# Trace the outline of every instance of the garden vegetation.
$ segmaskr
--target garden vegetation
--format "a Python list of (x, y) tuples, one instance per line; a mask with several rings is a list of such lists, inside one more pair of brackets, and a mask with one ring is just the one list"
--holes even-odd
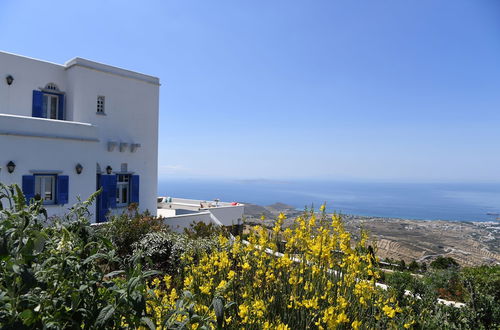
[[(453, 267), (465, 306), (460, 309), (436, 303), (441, 290), (450, 283), (453, 276), (431, 273), (438, 278), (431, 281), (403, 272), (384, 274), (378, 267), (376, 258), (366, 244), (367, 236), (364, 232), (358, 242), (353, 242), (339, 216), (327, 217), (322, 206), (319, 213), (307, 209), (288, 229), (281, 228), (286, 216), (280, 215), (271, 231), (256, 225), (245, 240), (210, 225), (197, 224), (183, 233), (174, 233), (158, 219), (131, 209), (104, 225), (90, 226), (88, 208), (95, 200), (96, 195), (73, 206), (63, 218), (48, 218), (40, 201), (26, 201), (19, 187), (0, 185), (0, 327), (4, 329), (40, 328), (55, 329), (75, 328), (84, 329), (120, 328), (167, 329), (289, 329), (456, 328), (499, 328), (499, 267), (482, 267), (459, 270)], [(389, 284), (389, 289), (380, 288), (378, 284), (382, 280)]]

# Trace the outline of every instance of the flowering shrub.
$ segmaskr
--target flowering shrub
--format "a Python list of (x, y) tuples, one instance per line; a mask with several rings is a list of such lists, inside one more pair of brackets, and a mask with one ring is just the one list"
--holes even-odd
[(215, 248), (217, 243), (214, 239), (208, 238), (198, 238), (195, 240), (190, 238), (186, 235), (165, 230), (161, 230), (156, 232), (151, 232), (147, 234), (140, 240), (132, 245), (134, 249), (133, 254), (140, 254), (148, 259), (152, 262), (151, 267), (154, 269), (161, 270), (171, 275), (181, 272), (184, 266), (182, 257), (186, 254), (191, 254), (193, 257), (202, 253), (208, 252)]
[[(228, 328), (273, 328), (282, 329), (329, 328), (410, 328), (415, 321), (410, 308), (399, 306), (393, 294), (375, 287), (378, 276), (373, 264), (373, 259), (365, 247), (367, 237), (364, 233), (360, 242), (353, 247), (350, 235), (344, 228), (338, 215), (327, 221), (324, 213), (318, 218), (311, 212), (299, 217), (292, 228), (282, 229), (284, 215), (280, 215), (272, 232), (260, 227), (252, 231), (246, 243), (238, 238), (233, 240), (220, 235), (218, 249), (209, 253), (204, 253), (197, 263), (186, 255), (187, 265), (184, 270), (185, 275), (182, 287), (174, 288), (170, 284), (161, 288), (158, 282), (153, 284), (155, 292), (146, 300), (150, 309), (155, 311), (157, 326), (165, 325), (164, 315), (171, 317), (171, 309), (180, 292), (184, 291), (189, 294), (179, 299), (186, 310), (179, 310), (175, 320), (195, 327), (203, 325), (213, 327), (218, 324)], [(277, 244), (286, 241), (283, 254), (277, 254)]]
[(87, 201), (76, 204), (64, 218), (52, 220), (50, 225), (46, 224), (46, 213), (40, 200), (27, 205), (24, 196), (17, 185), (7, 186), (0, 184), (0, 329), (50, 329), (83, 328), (87, 329), (118, 328), (125, 324), (135, 327), (151, 323), (146, 313), (146, 280), (158, 272), (143, 272), (138, 255), (120, 269), (114, 267), (125, 263), (118, 257), (114, 247), (109, 240), (95, 232), (88, 222), (89, 213), (87, 209), (95, 198), (95, 194)]

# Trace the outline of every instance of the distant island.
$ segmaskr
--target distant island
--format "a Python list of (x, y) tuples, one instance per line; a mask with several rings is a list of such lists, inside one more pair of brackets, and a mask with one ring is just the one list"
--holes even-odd
[[(473, 222), (434, 220), (416, 220), (382, 217), (373, 217), (354, 215), (343, 215), (346, 227), (356, 240), (358, 236), (360, 229), (363, 228), (369, 231), (372, 244), (377, 246), (377, 255), (383, 259), (404, 260), (408, 262), (415, 260), (420, 263), (424, 262), (428, 263), (440, 256), (451, 257), (463, 266), (491, 265), (500, 264), (500, 222)], [(288, 216), (285, 225), (289, 226), (293, 223), (293, 219), (303, 213), (292, 206), (279, 202), (267, 206), (245, 203), (244, 215), (248, 224), (262, 223), (261, 216), (265, 217), (264, 224), (268, 227), (272, 226), (277, 215), (281, 212)]]

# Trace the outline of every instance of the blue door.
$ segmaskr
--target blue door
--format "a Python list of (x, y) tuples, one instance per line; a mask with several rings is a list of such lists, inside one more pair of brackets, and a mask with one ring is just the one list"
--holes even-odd
[(96, 212), (97, 217), (95, 222), (105, 222), (107, 221), (106, 217), (111, 209), (117, 208), (116, 207), (117, 176), (113, 174), (109, 175), (105, 175), (97, 174), (97, 189), (102, 189), (101, 193), (98, 197), (96, 203), (97, 207)]

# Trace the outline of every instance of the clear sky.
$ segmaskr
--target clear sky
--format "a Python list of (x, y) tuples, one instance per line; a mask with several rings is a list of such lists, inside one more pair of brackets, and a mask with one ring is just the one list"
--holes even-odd
[(161, 177), (318, 178), (354, 180), (411, 181), (500, 181), (500, 0), (447, 0), (309, 1), (273, 0), (125, 1), (121, 0), (51, 1), (0, 0), (0, 50), (60, 63), (77, 56), (157, 76), (161, 78), (159, 171)]

